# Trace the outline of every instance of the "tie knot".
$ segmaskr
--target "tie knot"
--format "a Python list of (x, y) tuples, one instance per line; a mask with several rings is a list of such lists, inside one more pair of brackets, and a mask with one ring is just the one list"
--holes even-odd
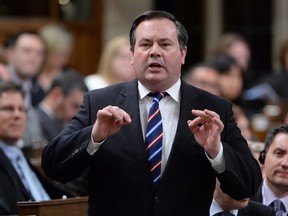
[(147, 95), (153, 97), (153, 100), (155, 100), (159, 102), (162, 98), (163, 98), (168, 94), (165, 92), (153, 92), (155, 93), (151, 92)]

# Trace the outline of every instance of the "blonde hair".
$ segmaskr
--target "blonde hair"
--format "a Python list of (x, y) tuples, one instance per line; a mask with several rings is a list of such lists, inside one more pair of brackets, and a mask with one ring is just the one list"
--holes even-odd
[(54, 23), (50, 23), (38, 30), (40, 35), (43, 39), (46, 45), (47, 51), (49, 53), (54, 53), (61, 52), (64, 50), (71, 49), (73, 45), (74, 41), (74, 35), (70, 32), (63, 26), (59, 24)]
[(97, 73), (102, 75), (103, 76), (109, 76), (109, 69), (110, 63), (118, 49), (124, 44), (128, 43), (129, 45), (129, 37), (127, 36), (121, 35), (113, 38), (107, 43), (102, 52), (99, 62), (97, 70)]

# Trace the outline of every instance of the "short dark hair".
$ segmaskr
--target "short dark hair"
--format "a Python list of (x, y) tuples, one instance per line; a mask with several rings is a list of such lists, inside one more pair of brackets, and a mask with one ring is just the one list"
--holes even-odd
[(267, 134), (265, 141), (265, 144), (264, 151), (267, 152), (273, 141), (277, 134), (278, 135), (280, 133), (288, 134), (288, 125), (286, 124), (280, 124), (280, 125), (272, 127)]
[(88, 89), (85, 83), (83, 76), (78, 72), (72, 69), (70, 69), (60, 74), (53, 80), (49, 93), (53, 88), (58, 87), (59, 87), (62, 89), (64, 96), (68, 96), (69, 95), (75, 90), (81, 90), (84, 92), (88, 91)]
[(228, 55), (224, 54), (220, 54), (216, 56), (211, 60), (211, 66), (221, 74), (228, 74), (229, 70), (234, 66), (236, 66), (241, 70), (240, 66), (239, 66), (234, 58)]
[(22, 87), (22, 86), (13, 82), (4, 81), (0, 81), (0, 97), (4, 92), (8, 92), (12, 91), (14, 92), (18, 92), (22, 95), (23, 99), (25, 96), (25, 92)]
[(13, 35), (12, 35), (5, 40), (3, 44), (5, 48), (11, 48), (15, 47), (16, 44), (18, 39), (23, 35), (27, 35), (26, 34), (35, 36), (39, 38), (43, 43), (45, 46), (45, 43), (41, 36), (39, 35), (37, 31), (31, 30), (23, 30), (18, 32), (17, 32)]
[(136, 17), (131, 27), (129, 36), (130, 38), (130, 49), (133, 53), (134, 50), (136, 38), (136, 34), (135, 33), (138, 26), (138, 25), (144, 21), (148, 20), (159, 19), (167, 19), (171, 21), (175, 24), (177, 32), (177, 36), (180, 47), (181, 51), (182, 50), (186, 47), (187, 47), (188, 39), (188, 34), (186, 29), (182, 24), (181, 22), (177, 20), (175, 16), (167, 12), (163, 11), (148, 11), (143, 13)]

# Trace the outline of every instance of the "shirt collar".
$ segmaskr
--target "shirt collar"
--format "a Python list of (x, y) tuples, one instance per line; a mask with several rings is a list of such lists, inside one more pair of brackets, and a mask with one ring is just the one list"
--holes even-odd
[[(166, 92), (170, 95), (169, 96), (173, 98), (176, 102), (180, 103), (180, 92), (181, 80), (179, 79), (175, 84), (165, 91)], [(138, 82), (138, 89), (140, 97), (141, 100), (151, 92), (139, 81)]]
[(1, 139), (0, 142), (0, 148), (9, 159), (13, 161), (20, 153), (21, 155), (21, 150), (15, 145), (9, 145), (4, 142)]
[[(214, 215), (218, 213), (223, 212), (223, 210), (220, 205), (216, 202), (217, 201), (213, 199), (212, 203), (210, 207), (210, 215)], [(229, 212), (236, 216), (237, 214), (238, 216), (238, 210), (236, 209), (232, 210)]]
[(284, 205), (287, 213), (288, 205), (288, 196), (283, 197), (281, 198), (277, 198), (275, 195), (270, 189), (267, 185), (266, 180), (264, 180), (262, 188), (263, 200), (263, 204), (270, 206), (273, 201), (274, 203), (274, 200), (279, 199)]

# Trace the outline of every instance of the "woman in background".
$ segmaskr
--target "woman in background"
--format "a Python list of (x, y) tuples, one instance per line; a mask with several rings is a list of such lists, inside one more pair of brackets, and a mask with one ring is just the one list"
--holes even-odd
[(126, 36), (116, 36), (109, 41), (105, 47), (100, 58), (98, 68), (96, 73), (91, 75), (86, 76), (85, 82), (89, 90), (100, 88), (113, 84), (127, 81), (131, 80), (135, 78), (134, 70), (131, 64), (131, 55), (129, 42), (129, 38)]

